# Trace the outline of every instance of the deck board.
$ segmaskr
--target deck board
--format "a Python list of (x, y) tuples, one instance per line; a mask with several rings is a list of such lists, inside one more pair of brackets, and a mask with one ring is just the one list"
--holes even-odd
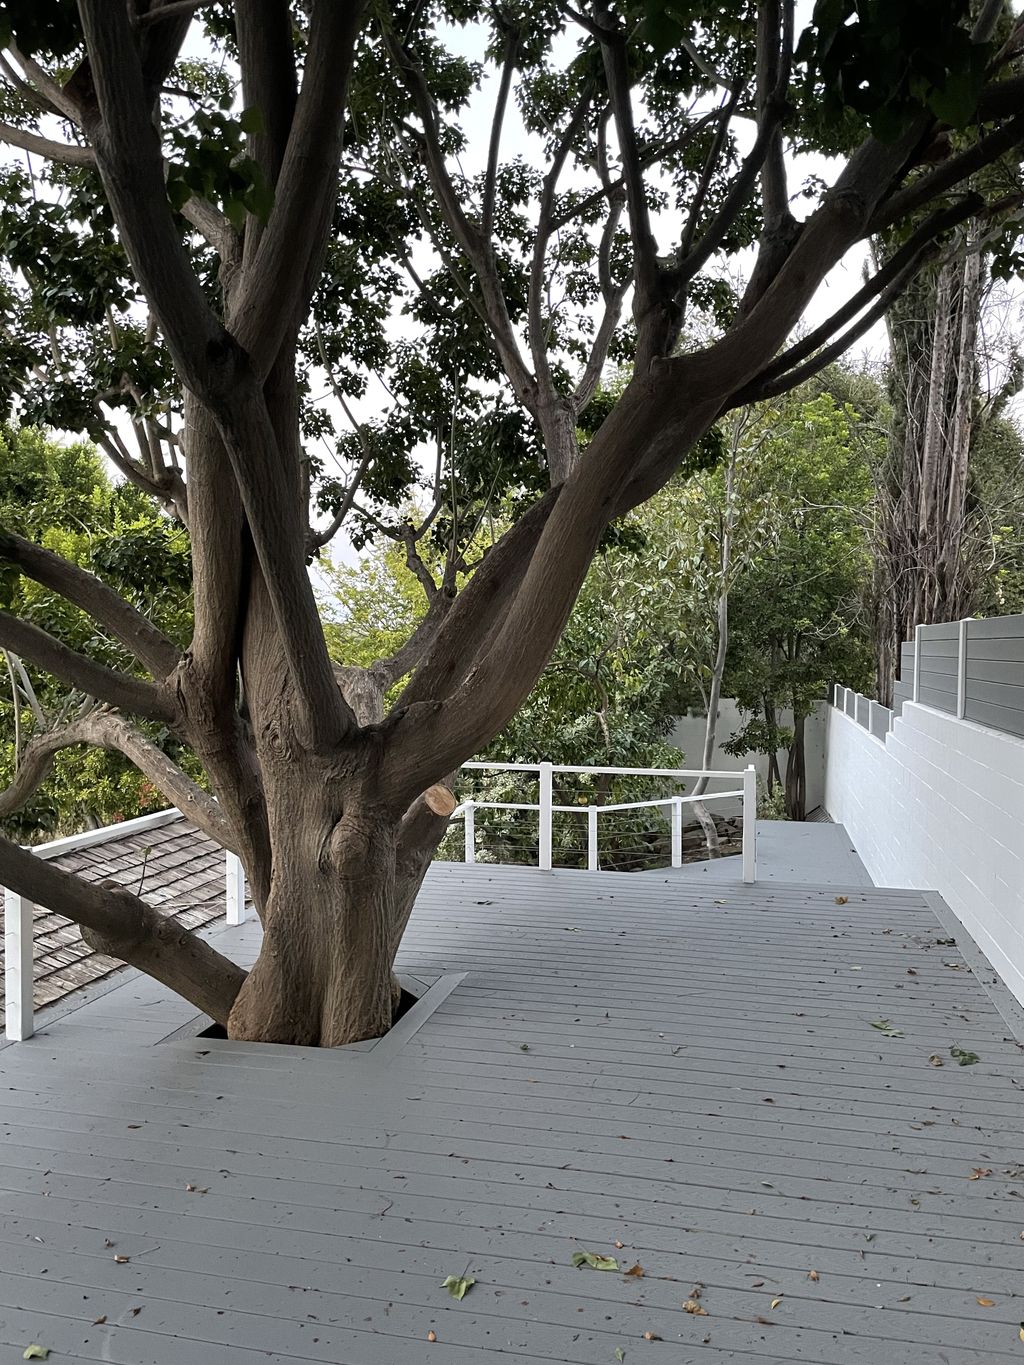
[[(769, 1365), (992, 1365), (1020, 1358), (1019, 1323), (1024, 1317), (1024, 1054), (973, 944), (955, 943), (925, 894), (869, 888), (843, 863), (830, 876), (747, 887), (659, 874), (542, 873), (532, 869), (436, 865), (417, 904), (400, 966), (450, 991), (414, 1032), (394, 1045), (327, 1052), (238, 1046), (188, 1036), (162, 1042), (196, 1015), (155, 983), (136, 976), (0, 1054), (0, 1345), (9, 1352), (37, 1340), (60, 1358), (139, 1365), (320, 1361), (338, 1365), (480, 1365), (489, 1360), (544, 1365), (632, 1361)], [(644, 1277), (573, 1269), (571, 1255), (582, 1247), (643, 1265)], [(207, 929), (220, 948), (251, 962), (259, 929)], [(472, 1274), (478, 1282), (460, 1304), (439, 1287), (446, 1274)], [(955, 1066), (952, 1044), (978, 1052), (978, 1065)], [(682, 1311), (697, 1284), (707, 1317)], [(829, 829), (821, 857), (846, 841), (837, 826)], [(903, 1033), (888, 1039), (870, 1024), (884, 1017)], [(814, 863), (809, 842), (788, 860)]]

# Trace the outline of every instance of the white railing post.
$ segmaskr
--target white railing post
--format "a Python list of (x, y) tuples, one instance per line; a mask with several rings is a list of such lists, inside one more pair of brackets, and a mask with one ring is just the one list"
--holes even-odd
[(587, 809), (588, 817), (588, 871), (599, 871), (598, 844), (598, 807), (589, 805)]
[(956, 716), (961, 719), (965, 717), (966, 705), (966, 673), (968, 649), (968, 633), (969, 619), (961, 619), (959, 623), (958, 638), (957, 706)]
[(552, 870), (552, 814), (553, 792), (553, 766), (551, 762), (542, 762), (539, 766), (540, 770), (539, 783), (539, 866), (541, 870)]
[(756, 881), (756, 771), (753, 765), (748, 765), (743, 774), (742, 850), (742, 875), (744, 883), (751, 884)]
[(914, 641), (914, 674), (912, 700), (917, 704), (920, 695), (921, 649), (923, 626), (919, 624), (915, 626)]
[(32, 902), (9, 890), (4, 890), (5, 916), (5, 1032), (8, 1039), (22, 1042), (34, 1034), (33, 994), (34, 990), (34, 907)]
[(246, 916), (246, 884), (244, 868), (240, 858), (231, 851), (226, 851), (225, 860), (226, 904), (226, 923), (231, 926), (239, 926), (245, 923)]
[(464, 838), (465, 860), (467, 864), (475, 864), (475, 803), (467, 800), (464, 804)]
[(671, 811), (671, 868), (680, 868), (682, 864), (683, 809), (681, 800), (677, 798), (673, 800)]

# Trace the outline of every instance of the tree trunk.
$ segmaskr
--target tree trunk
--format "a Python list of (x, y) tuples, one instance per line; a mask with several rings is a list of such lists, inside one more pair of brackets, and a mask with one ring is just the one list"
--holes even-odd
[(805, 714), (795, 706), (794, 713), (793, 739), (788, 752), (785, 785), (785, 799), (787, 818), (796, 821), (804, 821), (806, 813)]
[(282, 822), (272, 821), (276, 862), (265, 912), (264, 938), (259, 957), (238, 994), (228, 1022), (228, 1035), (235, 1039), (317, 1046), (336, 1046), (383, 1035), (391, 1025), (393, 1013), (392, 968), (398, 826), (384, 810), (358, 804), (346, 809), (333, 828), (320, 784), (310, 774), (306, 800), (292, 804)]

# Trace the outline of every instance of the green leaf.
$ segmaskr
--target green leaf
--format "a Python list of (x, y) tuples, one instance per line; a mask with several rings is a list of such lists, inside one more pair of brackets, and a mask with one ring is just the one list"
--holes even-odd
[(28, 1360), (43, 1360), (47, 1359), (50, 1353), (50, 1349), (37, 1344), (30, 1344), (23, 1353), (23, 1359)]
[(870, 1026), (882, 1032), (886, 1037), (893, 1038), (904, 1037), (903, 1031), (893, 1026), (889, 1020), (885, 1019), (878, 1019), (880, 1020), (870, 1021)]
[(957, 1060), (959, 1066), (966, 1066), (975, 1064), (980, 1061), (979, 1055), (972, 1051), (962, 1049), (957, 1044), (950, 1047), (950, 1056)]
[(450, 1274), (442, 1283), (441, 1287), (446, 1288), (451, 1296), (457, 1300), (461, 1301), (476, 1282), (473, 1277), (460, 1277)]
[(615, 1351), (615, 1357), (617, 1361), (621, 1362), (625, 1360), (625, 1352), (623, 1348), (617, 1347)]
[(619, 1271), (619, 1262), (613, 1257), (600, 1255), (589, 1251), (580, 1251), (573, 1254), (572, 1263), (574, 1267), (579, 1268), (585, 1265), (596, 1270), (607, 1271)]
[(264, 121), (260, 109), (256, 107), (250, 107), (243, 110), (239, 116), (238, 123), (241, 130), (247, 134), (255, 134), (264, 131)]

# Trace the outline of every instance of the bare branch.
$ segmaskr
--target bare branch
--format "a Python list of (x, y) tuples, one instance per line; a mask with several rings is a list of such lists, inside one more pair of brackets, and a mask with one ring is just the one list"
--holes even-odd
[(172, 673), (180, 661), (180, 652), (170, 639), (140, 612), (94, 575), (58, 555), (15, 534), (0, 529), (0, 559), (16, 565), (24, 574), (57, 593), (89, 615), (143, 662), (155, 678), (162, 680)]
[(136, 16), (136, 22), (139, 27), (143, 27), (163, 21), (169, 18), (178, 18), (186, 15), (190, 16), (200, 9), (210, 7), (215, 0), (169, 0), (161, 6), (159, 3), (148, 11)]
[(276, 187), (275, 203), (231, 315), (231, 327), (261, 376), (267, 375), (290, 328), (295, 327), (304, 315), (326, 245), (337, 192), (348, 83), (364, 2), (343, 4), (317, 4), (313, 7), (303, 79)]
[(241, 360), (236, 346), (210, 308), (183, 249), (164, 188), (164, 167), (158, 132), (152, 120), (141, 56), (127, 8), (100, 0), (81, 0), (80, 11), (90, 59), (90, 72), (97, 102), (82, 105), (82, 123), (96, 152), (101, 176), (131, 262), (161, 329), (181, 379), (197, 395), (208, 397), (225, 387)]
[(39, 668), (51, 673), (67, 685), (115, 706), (126, 712), (169, 724), (175, 721), (176, 715), (170, 694), (164, 689), (93, 661), (71, 649), (40, 628), (5, 611), (0, 611), (0, 647), (8, 648)]
[(661, 274), (657, 258), (657, 246), (652, 230), (632, 108), (631, 89), (625, 35), (612, 16), (606, 0), (600, 0), (594, 8), (599, 20), (601, 49), (627, 194), (634, 259), (634, 276), (635, 286), (633, 312), (637, 327), (636, 367), (641, 373), (661, 350), (660, 341), (663, 320)]
[(504, 118), (509, 97), (519, 43), (518, 32), (511, 27), (507, 33), (501, 75), (492, 124), (482, 200), (481, 217), (481, 232), (484, 240), (489, 242), (492, 236), (498, 163)]
[(0, 140), (50, 160), (69, 165), (95, 165), (95, 153), (91, 147), (67, 143), (63, 143), (5, 123), (0, 123)]
[(581, 94), (567, 126), (554, 151), (549, 169), (543, 180), (529, 281), (528, 308), (530, 346), (538, 385), (543, 389), (542, 400), (550, 402), (556, 395), (552, 382), (543, 317), (543, 302), (546, 278), (545, 271), (547, 248), (552, 230), (554, 202), (558, 181), (573, 143), (581, 131), (590, 108), (593, 92), (589, 84)]
[(883, 200), (868, 224), (867, 232), (874, 234), (892, 225), (998, 159), (1019, 145), (1024, 137), (1024, 114), (1018, 114), (1002, 127), (984, 135), (975, 143), (964, 151), (943, 161), (934, 171), (921, 177), (905, 188)]
[(152, 908), (125, 888), (109, 882), (93, 883), (62, 869), (5, 838), (0, 838), (0, 882), (32, 902), (78, 922), (90, 946), (134, 965), (170, 987), (220, 1023), (226, 1024), (230, 1009), (247, 973), (212, 948), (205, 940)]
[(124, 718), (104, 709), (97, 709), (59, 729), (32, 736), (26, 747), (22, 763), (11, 785), (0, 793), (0, 818), (8, 816), (22, 807), (48, 777), (56, 754), (64, 749), (84, 744), (121, 753), (133, 763), (159, 791), (196, 825), (223, 847), (235, 850), (235, 840), (228, 822), (218, 805), (154, 744), (133, 728)]
[(496, 348), (517, 396), (531, 412), (536, 412), (536, 384), (525, 364), (518, 345), (492, 252), (479, 230), (468, 218), (449, 175), (440, 141), (436, 107), (426, 81), (415, 58), (398, 39), (389, 20), (382, 25), (384, 40), (399, 75), (411, 96), (422, 127), (419, 139), (424, 162), (438, 204), (451, 231), (472, 264), (481, 298), (483, 320), (488, 324)]
[(77, 123), (79, 119), (79, 112), (75, 102), (60, 83), (52, 78), (40, 65), (20, 51), (14, 43), (7, 43), (7, 49), (23, 72), (27, 81), (46, 102), (53, 111), (73, 123)]

